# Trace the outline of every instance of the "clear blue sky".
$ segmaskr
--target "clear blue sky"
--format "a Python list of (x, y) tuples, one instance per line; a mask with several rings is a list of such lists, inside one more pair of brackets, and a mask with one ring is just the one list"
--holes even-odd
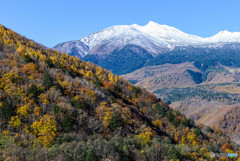
[(160, 24), (166, 24), (177, 28), (187, 33), (205, 37), (211, 36), (222, 30), (236, 31), (240, 31), (240, 0), (121, 0), (117, 1), (113, 0), (46, 0), (2, 0), (0, 4), (0, 23), (9, 28), (48, 47), (52, 47), (58, 43), (81, 38), (92, 33), (111, 26), (114, 25), (126, 25), (135, 24), (144, 25), (150, 20), (154, 21)]

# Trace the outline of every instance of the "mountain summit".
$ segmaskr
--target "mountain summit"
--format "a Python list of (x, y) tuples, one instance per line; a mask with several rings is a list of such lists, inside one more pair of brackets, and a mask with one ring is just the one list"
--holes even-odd
[(240, 32), (230, 32), (226, 30), (222, 31), (221, 31), (215, 35), (211, 37), (205, 39), (211, 42), (240, 42)]
[(144, 26), (136, 26), (136, 29), (155, 38), (159, 41), (163, 43), (171, 46), (171, 47), (175, 45), (181, 45), (196, 44), (205, 42), (206, 41), (202, 38), (197, 36), (187, 34), (173, 27), (165, 25), (161, 25), (155, 22), (151, 21), (146, 25)]

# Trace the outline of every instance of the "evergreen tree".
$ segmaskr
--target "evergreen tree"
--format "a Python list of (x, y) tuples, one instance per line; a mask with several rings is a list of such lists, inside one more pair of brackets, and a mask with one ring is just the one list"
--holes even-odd
[(201, 131), (197, 128), (196, 127), (195, 132), (197, 135), (201, 135)]
[(90, 150), (87, 155), (85, 161), (98, 161), (98, 159), (96, 155), (93, 150)]
[(46, 62), (46, 63), (50, 68), (54, 67), (54, 65), (51, 59), (47, 59)]
[(72, 129), (72, 121), (71, 117), (67, 114), (65, 114), (64, 117), (62, 124), (64, 128), (65, 133), (66, 132), (70, 132)]
[(52, 85), (53, 87), (53, 80), (50, 74), (49, 73), (45, 73), (47, 74), (44, 74), (43, 79), (43, 85), (47, 91)]
[(71, 104), (72, 106), (78, 109), (80, 109), (84, 107), (83, 103), (81, 101), (78, 97), (76, 98), (75, 96), (73, 99), (72, 97)]
[(179, 120), (175, 118), (173, 121), (173, 125), (176, 127), (178, 127), (180, 125), (180, 121)]
[(33, 60), (27, 53), (24, 57), (24, 61), (27, 63), (33, 62)]
[(155, 105), (155, 110), (157, 110), (158, 111), (160, 115), (164, 117), (166, 114), (166, 110), (163, 106), (158, 103)]
[(2, 104), (2, 107), (0, 108), (2, 113), (2, 116), (5, 121), (9, 120), (9, 118), (13, 115), (14, 111), (14, 108), (12, 108), (11, 104), (9, 104), (5, 99)]
[(179, 154), (173, 146), (170, 146), (170, 147), (167, 152), (167, 155), (168, 159), (171, 159), (169, 160), (174, 159), (175, 160), (176, 158), (176, 160), (179, 159), (180, 159), (180, 155)]
[(110, 122), (110, 126), (109, 124), (110, 129), (116, 130), (117, 128), (123, 125), (123, 124), (120, 114), (116, 113), (114, 113)]
[(171, 111), (168, 111), (166, 116), (170, 122), (174, 122), (173, 121), (175, 117)]
[(56, 114), (59, 112), (59, 108), (55, 103), (52, 107), (52, 111), (55, 115)]
[(31, 86), (28, 91), (32, 98), (36, 100), (34, 101), (38, 101), (38, 96), (43, 92), (34, 84), (32, 85)]
[(213, 131), (213, 129), (211, 127), (207, 126), (206, 131), (212, 133)]

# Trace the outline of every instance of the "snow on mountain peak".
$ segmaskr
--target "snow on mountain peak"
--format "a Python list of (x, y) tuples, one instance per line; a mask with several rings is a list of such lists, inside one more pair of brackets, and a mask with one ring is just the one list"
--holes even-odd
[(155, 22), (151, 21), (150, 21), (144, 26), (136, 26), (137, 29), (155, 38), (160, 41), (163, 41), (169, 43), (174, 46), (175, 45), (192, 45), (199, 44), (214, 43), (218, 43), (226, 42), (224, 43), (231, 42), (240, 42), (240, 32), (231, 32), (226, 30), (222, 31), (211, 37), (203, 38), (198, 36), (187, 34), (178, 29), (171, 26), (165, 25), (161, 25)]
[(129, 40), (134, 39), (145, 37), (147, 37), (152, 40), (169, 48), (172, 48), (177, 45), (193, 45), (210, 43), (223, 42), (240, 42), (240, 33), (238, 32), (230, 32), (226, 30), (220, 32), (214, 36), (207, 38), (203, 38), (198, 36), (187, 34), (174, 27), (166, 25), (161, 25), (155, 22), (151, 21), (149, 21), (145, 26), (141, 26), (136, 24), (130, 25), (120, 25), (112, 26), (103, 30), (83, 38), (79, 40), (83, 42), (91, 49), (98, 44), (102, 44), (103, 42), (112, 40), (116, 37), (115, 41), (118, 38), (122, 39), (125, 43), (129, 42)]
[(204, 39), (200, 37), (192, 35), (187, 34), (181, 31), (176, 28), (166, 25), (161, 25), (155, 22), (151, 21), (149, 21), (147, 25), (143, 26), (136, 26), (136, 28), (140, 31), (153, 37), (162, 42), (166, 42), (172, 45), (188, 44), (192, 44), (197, 43), (204, 42)]
[(232, 33), (227, 30), (222, 30), (224, 31), (221, 31), (217, 34), (223, 34)]
[(81, 39), (80, 40), (72, 41), (56, 46), (57, 50), (64, 51), (70, 53), (74, 51), (78, 51), (82, 57), (86, 56), (88, 54), (97, 54), (95, 53), (105, 54), (110, 52), (118, 48), (119, 49), (123, 47), (128, 44), (137, 45), (142, 47), (154, 55), (155, 55), (167, 50), (172, 50), (176, 46), (199, 45), (208, 45), (220, 43), (236, 42), (240, 42), (240, 32), (230, 32), (226, 30), (222, 31), (211, 37), (203, 38), (198, 36), (192, 35), (185, 33), (178, 29), (171, 26), (165, 25), (161, 25), (153, 21), (149, 21), (146, 25), (142, 26), (136, 24), (130, 25), (119, 25), (113, 26), (92, 34)]
[(156, 26), (161, 25), (153, 21), (149, 21), (145, 26)]
[(240, 42), (240, 32), (230, 32), (226, 30), (222, 31), (221, 31), (215, 35), (211, 37), (207, 38), (206, 39), (211, 42)]
[(115, 37), (123, 36), (125, 35), (132, 34), (132, 36), (136, 36), (136, 32), (129, 28), (131, 27), (127, 25), (116, 25), (95, 33), (89, 36), (82, 38), (81, 41), (82, 41), (88, 45), (91, 48), (100, 43), (104, 41), (106, 41)]

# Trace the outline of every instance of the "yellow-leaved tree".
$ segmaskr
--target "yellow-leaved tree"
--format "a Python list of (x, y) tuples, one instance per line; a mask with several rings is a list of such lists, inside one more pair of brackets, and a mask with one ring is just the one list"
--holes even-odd
[(45, 116), (38, 121), (35, 121), (31, 126), (33, 129), (33, 133), (37, 138), (37, 139), (43, 146), (47, 147), (51, 145), (51, 144), (54, 140), (57, 134), (57, 127), (56, 122), (53, 116), (46, 114)]

